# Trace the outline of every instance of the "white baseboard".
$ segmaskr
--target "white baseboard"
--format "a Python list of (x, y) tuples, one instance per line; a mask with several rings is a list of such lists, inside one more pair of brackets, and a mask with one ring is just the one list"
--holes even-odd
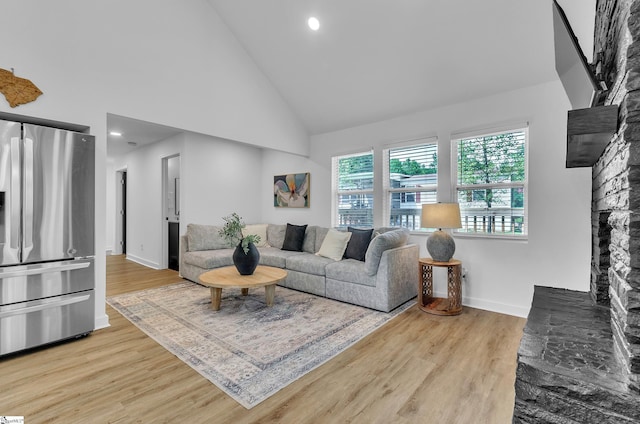
[(525, 318), (527, 318), (530, 308), (531, 307), (525, 307), (514, 305), (506, 304), (490, 301), (483, 299), (471, 298), (463, 296), (463, 305), (471, 307), (490, 311), (515, 316)]
[(94, 325), (94, 330), (97, 330), (110, 327), (109, 318), (107, 314), (103, 315), (95, 318)]
[(161, 269), (159, 264), (136, 256), (131, 254), (126, 254), (126, 259), (157, 270)]
[[(466, 306), (498, 313), (500, 313), (525, 318), (527, 318), (530, 307), (525, 307), (501, 303), (482, 299), (467, 297), (463, 296), (462, 302), (463, 306)], [(447, 292), (442, 292), (434, 291), (434, 296), (447, 298)]]

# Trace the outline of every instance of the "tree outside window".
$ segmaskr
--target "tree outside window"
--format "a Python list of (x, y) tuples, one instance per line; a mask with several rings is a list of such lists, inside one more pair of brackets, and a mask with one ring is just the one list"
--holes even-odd
[(373, 178), (374, 174), (373, 163), (373, 152), (333, 157), (332, 164), (333, 173), (334, 211), (333, 225), (337, 227), (357, 226), (368, 227), (373, 227)]
[(412, 230), (420, 230), (422, 203), (436, 203), (438, 158), (437, 153), (437, 139), (426, 143), (424, 139), (418, 144), (384, 150), (384, 187), (386, 194), (385, 202), (384, 219), (390, 226), (403, 227)]
[(516, 235), (527, 235), (526, 216), (526, 151), (527, 129), (522, 129), (491, 135), (455, 140), (457, 155), (456, 186), (458, 200), (460, 204), (463, 228), (459, 231), (469, 233)]

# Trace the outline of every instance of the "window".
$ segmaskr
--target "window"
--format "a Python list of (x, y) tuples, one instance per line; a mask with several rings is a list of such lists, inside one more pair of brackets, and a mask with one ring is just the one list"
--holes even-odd
[(525, 128), (493, 134), (453, 140), (454, 154), (456, 165), (454, 169), (454, 182), (456, 186), (457, 199), (460, 205), (462, 226), (459, 232), (465, 233), (491, 235), (526, 236), (528, 231), (527, 224), (527, 162), (526, 158), (528, 130)]
[(388, 149), (384, 151), (384, 182), (386, 206), (385, 211), (385, 220), (390, 226), (403, 227), (413, 230), (420, 230), (421, 213), (422, 203), (436, 203), (437, 179), (437, 139), (432, 141), (411, 146)]
[(357, 154), (333, 157), (332, 162), (333, 180), (332, 184), (333, 190), (333, 225), (337, 227), (357, 226), (366, 227), (373, 227), (373, 196), (374, 190), (373, 178), (374, 174), (373, 151)]

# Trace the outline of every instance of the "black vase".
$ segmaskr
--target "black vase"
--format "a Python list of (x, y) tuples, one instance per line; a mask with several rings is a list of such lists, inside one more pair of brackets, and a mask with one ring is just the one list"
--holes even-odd
[(233, 262), (236, 268), (241, 275), (252, 275), (258, 265), (260, 257), (260, 253), (256, 247), (253, 243), (248, 243), (248, 253), (245, 253), (242, 247), (242, 242), (240, 242), (236, 248), (233, 255)]

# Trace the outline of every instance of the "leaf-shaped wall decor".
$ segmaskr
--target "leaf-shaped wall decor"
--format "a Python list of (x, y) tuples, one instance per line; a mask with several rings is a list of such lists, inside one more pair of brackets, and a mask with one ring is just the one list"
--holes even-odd
[(19, 105), (28, 103), (34, 101), (43, 93), (37, 86), (27, 79), (16, 77), (13, 72), (0, 68), (0, 90), (4, 95), (10, 106), (14, 108)]

